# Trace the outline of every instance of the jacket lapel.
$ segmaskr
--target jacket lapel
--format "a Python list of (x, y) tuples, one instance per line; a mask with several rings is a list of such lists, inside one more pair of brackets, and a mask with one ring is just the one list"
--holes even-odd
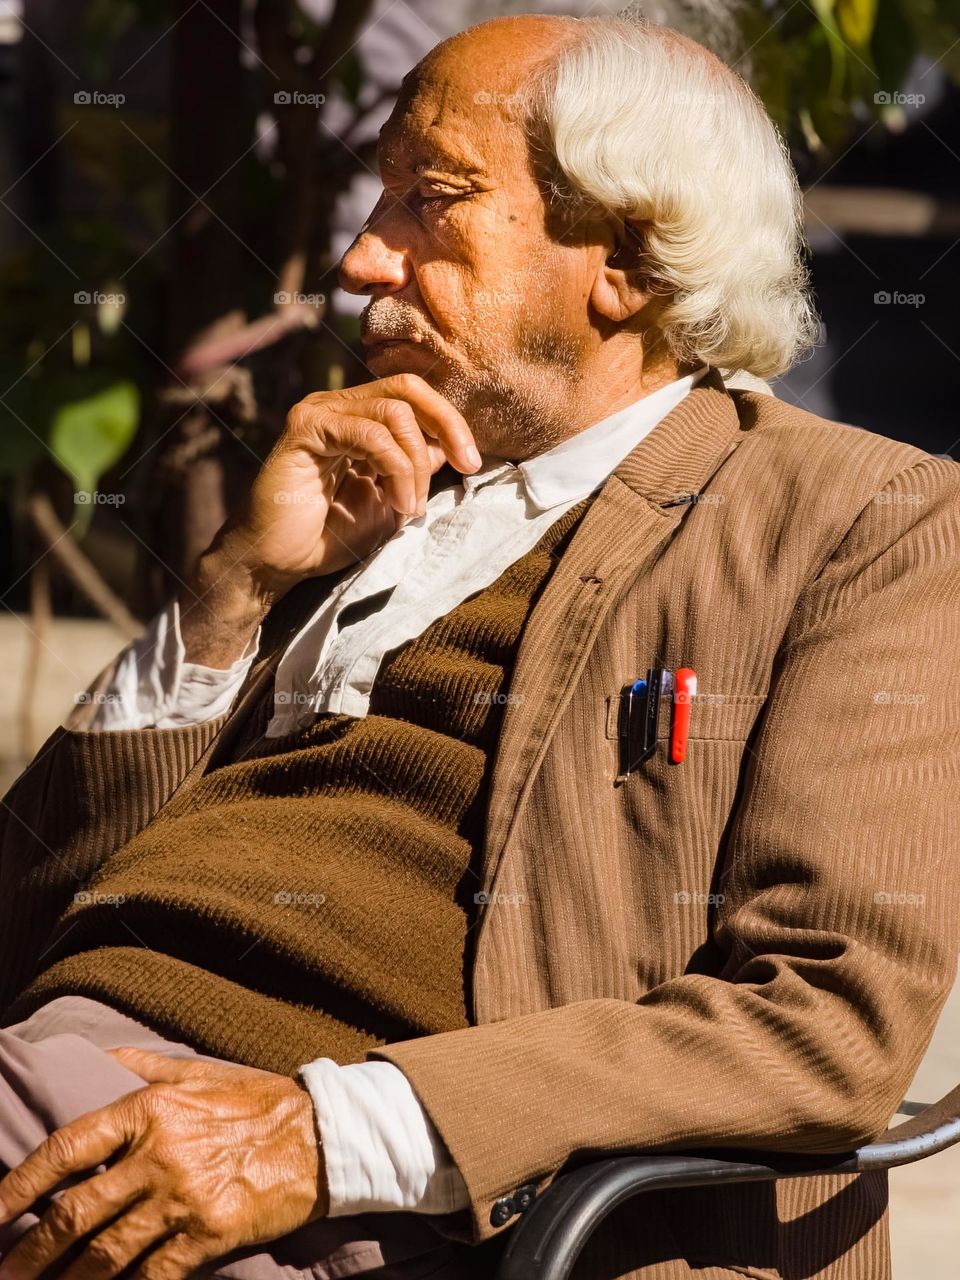
[(648, 571), (690, 508), (681, 500), (698, 492), (738, 444), (741, 433), (736, 407), (714, 368), (615, 469), (582, 519), (528, 619), (522, 637), (505, 710), (489, 794), (481, 888), (490, 892), (504, 849), (520, 817), (537, 770), (609, 610), (627, 587)]

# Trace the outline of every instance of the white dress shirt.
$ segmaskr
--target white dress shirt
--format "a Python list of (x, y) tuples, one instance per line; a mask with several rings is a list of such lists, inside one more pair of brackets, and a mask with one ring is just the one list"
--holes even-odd
[[(439, 491), (428, 502), (425, 515), (409, 522), (343, 578), (290, 643), (276, 671), (274, 714), (266, 731), (272, 737), (306, 725), (322, 711), (366, 715), (372, 686), (384, 655), (490, 583), (529, 550), (562, 514), (598, 487), (706, 372), (705, 365), (519, 465), (493, 458), (456, 486)], [(465, 1183), (403, 1073), (391, 1063), (374, 1061), (344, 1066), (322, 1057), (297, 1071), (315, 1104), (330, 1190), (331, 1216), (378, 1211), (451, 1212), (469, 1204)], [(228, 710), (258, 649), (259, 633), (229, 670), (217, 670), (186, 662), (175, 602), (120, 656), (108, 695), (98, 700), (92, 730), (177, 727), (211, 718)], [(394, 588), (384, 605), (360, 622), (338, 628), (341, 610), (386, 588)]]

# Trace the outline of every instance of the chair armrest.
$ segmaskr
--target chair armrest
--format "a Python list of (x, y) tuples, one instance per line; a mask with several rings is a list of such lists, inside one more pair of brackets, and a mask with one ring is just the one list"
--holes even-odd
[(750, 1182), (890, 1168), (922, 1159), (960, 1141), (960, 1086), (950, 1094), (859, 1150), (835, 1155), (803, 1155), (769, 1152), (678, 1153), (611, 1157), (559, 1174), (512, 1230), (497, 1273), (497, 1280), (567, 1280), (587, 1240), (609, 1213), (623, 1201), (642, 1192), (655, 1189)]

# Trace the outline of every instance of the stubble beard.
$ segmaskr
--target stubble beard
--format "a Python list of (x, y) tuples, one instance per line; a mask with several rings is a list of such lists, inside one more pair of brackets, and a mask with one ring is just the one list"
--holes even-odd
[(540, 325), (525, 329), (518, 315), (475, 317), (467, 353), (454, 359), (434, 333), (425, 329), (422, 313), (401, 299), (389, 298), (376, 301), (368, 310), (368, 329), (386, 337), (415, 335), (438, 359), (421, 376), (461, 412), (471, 429), (482, 455), (519, 461), (550, 449), (577, 429), (571, 412), (585, 358), (582, 344), (566, 331)]
[(461, 411), (469, 424), (482, 454), (518, 461), (546, 451), (572, 433), (571, 402), (576, 392), (581, 355), (572, 341), (554, 334), (527, 334), (517, 349), (501, 348), (485, 360), (483, 366), (459, 367), (438, 364), (431, 379), (433, 386)]

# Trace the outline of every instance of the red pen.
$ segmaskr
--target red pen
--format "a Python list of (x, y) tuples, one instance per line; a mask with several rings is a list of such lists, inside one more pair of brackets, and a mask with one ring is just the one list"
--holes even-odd
[(697, 673), (691, 668), (683, 667), (676, 670), (674, 674), (674, 692), (670, 740), (670, 762), (677, 764), (685, 760), (688, 739), (692, 699), (697, 695)]

